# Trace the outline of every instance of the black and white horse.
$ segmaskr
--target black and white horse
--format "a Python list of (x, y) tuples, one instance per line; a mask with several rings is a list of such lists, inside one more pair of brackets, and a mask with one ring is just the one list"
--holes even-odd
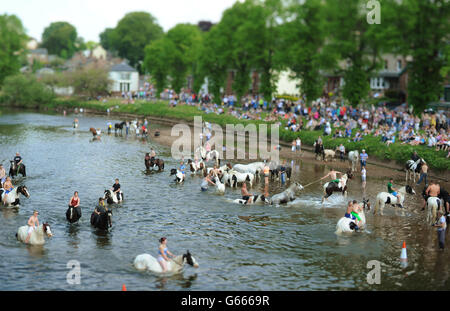
[(104, 191), (104, 194), (103, 199), (105, 199), (108, 204), (116, 204), (120, 203), (124, 200), (124, 196), (122, 191), (117, 192), (119, 193), (115, 193), (110, 189), (108, 189)]
[(400, 207), (403, 207), (403, 205), (406, 194), (415, 194), (415, 192), (413, 188), (408, 185), (406, 185), (398, 190), (398, 194), (400, 198), (400, 200), (398, 200), (397, 196), (395, 196), (387, 192), (381, 192), (377, 195), (375, 204), (374, 213), (374, 214), (378, 214), (377, 213), (380, 208), (380, 214), (383, 215), (384, 205), (389, 204), (393, 206), (398, 205), (400, 205)]
[(188, 163), (191, 173), (195, 174), (199, 172), (203, 172), (204, 171), (206, 167), (204, 162), (202, 161), (195, 162), (190, 159), (189, 158)]
[[(49, 238), (53, 236), (50, 227), (48, 223), (44, 222), (44, 223), (37, 227), (31, 232), (30, 239), (28, 240), (28, 244), (33, 245), (42, 245), (46, 242), (44, 238), (46, 234)], [(24, 226), (19, 227), (18, 231), (16, 234), (16, 238), (20, 241), (25, 243), (26, 239), (28, 235), (29, 226), (26, 225)]]
[(124, 120), (123, 122), (119, 123), (115, 123), (115, 134), (117, 134), (117, 130), (120, 130), (120, 133), (122, 136), (123, 128), (126, 123)]
[[(199, 267), (198, 263), (188, 250), (186, 254), (180, 255), (175, 257), (171, 259), (167, 262), (167, 271), (164, 273), (177, 273), (182, 271), (184, 266), (187, 264), (195, 268)], [(139, 254), (134, 260), (134, 267), (139, 270), (148, 270), (157, 273), (163, 273), (162, 267), (155, 257), (149, 254)]]
[(352, 173), (349, 171), (341, 177), (339, 181), (339, 183), (333, 181), (325, 183), (323, 187), (324, 191), (324, 196), (322, 199), (322, 203), (335, 192), (342, 192), (345, 198), (347, 195), (347, 181), (353, 177)]
[(7, 194), (6, 203), (7, 204), (3, 204), (3, 200), (5, 193), (5, 191), (2, 187), (0, 190), (0, 200), (1, 198), (0, 204), (3, 206), (7, 207), (18, 208), (20, 203), (19, 195), (21, 194), (28, 198), (30, 197), (30, 195), (26, 186), (24, 184), (23, 186), (19, 186), (15, 188)]
[(184, 174), (180, 171), (174, 168), (175, 169), (171, 169), (170, 176), (175, 175), (176, 179), (175, 177), (175, 182), (180, 183), (182, 183), (184, 180)]
[(80, 206), (76, 207), (69, 205), (69, 207), (66, 212), (66, 218), (69, 222), (70, 223), (74, 223), (78, 221), (81, 218), (82, 214), (81, 208)]
[(14, 160), (10, 160), (10, 166), (9, 175), (10, 177), (14, 177), (20, 174), (24, 177), (26, 177), (26, 169), (24, 164), (19, 164), (21, 165), (17, 166), (15, 161)]
[(254, 204), (269, 204), (271, 203), (269, 199), (268, 199), (262, 194), (258, 194), (260, 195), (253, 195), (252, 200), (252, 202), (247, 202), (250, 200), (239, 199), (235, 199), (233, 202), (235, 203), (247, 205)]
[[(278, 165), (275, 169), (271, 169), (270, 171), (270, 175), (271, 181), (273, 181), (275, 177), (277, 181), (281, 172), (281, 165)], [(287, 179), (288, 180), (290, 180), (292, 173), (292, 169), (290, 166), (286, 166), (286, 171), (285, 171)]]
[(91, 225), (98, 229), (103, 230), (108, 230), (108, 228), (112, 227), (112, 211), (110, 210), (103, 210), (98, 214), (94, 212), (91, 214), (91, 218), (90, 221)]
[(405, 165), (406, 173), (406, 182), (408, 182), (408, 179), (411, 180), (411, 173), (413, 176), (413, 182), (415, 182), (416, 176), (416, 174), (420, 175), (422, 165), (427, 162), (422, 158), (420, 158), (416, 161), (412, 160), (408, 160)]
[(296, 197), (295, 193), (298, 191), (305, 189), (302, 185), (297, 182), (294, 182), (284, 191), (271, 197), (270, 200), (271, 204), (282, 204), (287, 203), (291, 201), (294, 201)]

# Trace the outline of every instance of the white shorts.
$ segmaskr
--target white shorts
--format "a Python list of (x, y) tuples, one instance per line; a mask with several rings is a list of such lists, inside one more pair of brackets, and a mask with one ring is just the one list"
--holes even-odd
[(28, 226), (27, 234), (31, 234), (35, 229), (35, 227), (33, 226)]

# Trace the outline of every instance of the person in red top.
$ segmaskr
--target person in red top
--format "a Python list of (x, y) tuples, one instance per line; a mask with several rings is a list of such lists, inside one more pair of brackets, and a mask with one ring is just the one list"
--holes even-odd
[(73, 196), (71, 198), (69, 203), (69, 207), (71, 207), (71, 206), (75, 208), (79, 206), (80, 202), (80, 199), (78, 195), (78, 191), (75, 191)]

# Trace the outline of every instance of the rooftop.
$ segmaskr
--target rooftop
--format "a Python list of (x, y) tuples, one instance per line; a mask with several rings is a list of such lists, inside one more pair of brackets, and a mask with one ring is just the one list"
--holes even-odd
[(110, 72), (112, 71), (117, 72), (136, 72), (138, 71), (134, 68), (130, 66), (124, 62), (117, 64), (111, 67)]

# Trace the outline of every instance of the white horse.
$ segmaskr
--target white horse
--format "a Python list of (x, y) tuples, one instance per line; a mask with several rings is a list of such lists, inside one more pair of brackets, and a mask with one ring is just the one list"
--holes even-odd
[(263, 170), (265, 165), (263, 162), (252, 162), (254, 163), (246, 164), (236, 164), (233, 166), (233, 170), (243, 173), (251, 173), (253, 174), (258, 178), (260, 174)]
[(353, 150), (355, 151), (350, 151), (348, 154), (348, 160), (351, 162), (352, 166), (352, 172), (355, 171), (356, 171), (357, 165), (359, 158), (359, 151), (357, 150)]
[(220, 165), (220, 160), (219, 156), (220, 156), (219, 152), (216, 150), (211, 150), (206, 153), (206, 161), (214, 160), (216, 164), (216, 165)]
[(281, 204), (289, 202), (295, 200), (296, 197), (294, 192), (302, 190), (305, 188), (302, 185), (297, 182), (293, 182), (287, 189), (281, 193), (272, 196), (270, 200), (271, 204)]
[[(354, 232), (357, 226), (356, 224), (356, 220), (352, 220), (351, 218), (343, 217), (341, 218), (340, 218), (336, 226), (336, 233), (338, 234), (344, 232)], [(358, 214), (361, 219), (361, 224), (359, 228), (359, 229), (363, 229), (365, 227), (366, 221), (365, 215), (364, 211), (366, 207), (366, 205), (370, 206), (368, 202), (370, 200), (363, 200), (363, 205), (362, 209), (358, 212)]]
[(108, 204), (118, 204), (124, 201), (122, 200), (124, 199), (122, 191), (119, 191), (119, 195), (120, 199), (117, 198), (117, 194), (112, 191), (111, 189), (107, 189), (104, 193), (103, 199), (105, 199)]
[(334, 151), (330, 149), (324, 149), (324, 158), (326, 162), (329, 157), (332, 161), (335, 156), (335, 151)]
[[(45, 243), (44, 234), (47, 234), (48, 237), (52, 237), (52, 233), (50, 227), (47, 223), (43, 223), (32, 231), (30, 238), (28, 242), (29, 244), (36, 245), (42, 245)], [(18, 230), (16, 236), (18, 240), (25, 243), (26, 239), (28, 235), (28, 230), (29, 226), (25, 225), (26, 226), (21, 226)]]
[[(190, 264), (188, 265), (195, 267), (193, 268), (198, 268), (198, 264), (194, 257), (187, 250), (187, 253), (182, 255), (177, 256), (171, 259), (167, 263), (167, 271), (164, 273), (176, 273), (181, 272), (185, 264)], [(135, 268), (139, 270), (148, 270), (157, 273), (163, 273), (162, 267), (156, 258), (155, 258), (149, 254), (141, 254), (135, 257), (134, 264)]]
[(385, 204), (389, 204), (394, 205), (398, 204), (403, 207), (403, 204), (406, 194), (415, 194), (415, 191), (408, 185), (406, 185), (398, 190), (398, 193), (400, 197), (400, 200), (398, 201), (397, 197), (387, 192), (381, 192), (377, 195), (375, 204), (374, 213), (375, 214), (377, 214), (379, 207), (381, 210), (381, 215), (383, 215), (383, 211)]
[(444, 203), (440, 198), (436, 197), (429, 197), (427, 200), (427, 223), (431, 225), (435, 223), (436, 221), (437, 216), (437, 212), (440, 208), (444, 206)]
[(410, 160), (407, 161), (405, 166), (406, 172), (406, 182), (408, 182), (408, 179), (411, 180), (411, 173), (413, 176), (413, 181), (415, 184), (416, 174), (419, 175), (420, 175), (421, 167), (424, 163), (426, 163), (424, 159), (421, 158), (416, 161)]
[(174, 175), (176, 176), (175, 181), (178, 183), (182, 183), (184, 180), (184, 174), (179, 170), (175, 169), (171, 169), (171, 171), (170, 176)]
[(2, 187), (0, 190), (0, 200), (1, 198), (0, 204), (3, 206), (11, 208), (18, 208), (20, 203), (19, 195), (21, 194), (28, 198), (30, 197), (30, 195), (26, 186), (24, 184), (23, 186), (19, 186), (15, 188), (6, 195), (6, 202), (7, 203), (3, 204), (3, 199), (5, 195), (5, 191)]
[(225, 184), (222, 183), (218, 177), (214, 177), (214, 181), (216, 185), (216, 191), (221, 194), (224, 194), (225, 192)]

